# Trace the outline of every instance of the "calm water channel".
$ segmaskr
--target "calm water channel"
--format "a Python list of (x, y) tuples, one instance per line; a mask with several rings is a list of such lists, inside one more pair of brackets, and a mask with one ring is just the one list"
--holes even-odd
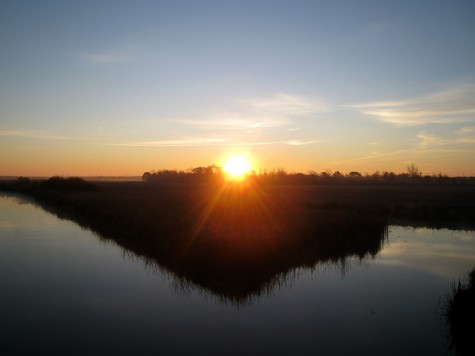
[(450, 355), (441, 308), (453, 280), (463, 277), (475, 266), (475, 232), (419, 229), (390, 226), (387, 244), (375, 258), (361, 261), (356, 258), (348, 258), (345, 264), (321, 264), (312, 269), (301, 269), (267, 294), (239, 307), (192, 287), (182, 289), (171, 274), (150, 267), (114, 244), (105, 242), (93, 233), (69, 221), (62, 220), (20, 199), (3, 195), (0, 199), (0, 354), (252, 354), (347, 355), (351, 354), (418, 355)]

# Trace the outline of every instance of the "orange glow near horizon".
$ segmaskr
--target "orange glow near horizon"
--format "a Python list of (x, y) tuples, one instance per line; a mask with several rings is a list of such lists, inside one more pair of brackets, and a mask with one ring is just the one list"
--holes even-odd
[(0, 139), (0, 148), (3, 154), (0, 169), (0, 176), (50, 177), (56, 175), (65, 176), (98, 177), (140, 177), (147, 171), (171, 170), (186, 171), (193, 167), (215, 165), (222, 167), (226, 177), (231, 181), (238, 181), (227, 171), (227, 161), (233, 157), (242, 156), (249, 166), (248, 173), (271, 172), (277, 169), (283, 169), (289, 173), (302, 173), (331, 171), (346, 174), (355, 170), (364, 175), (386, 171), (398, 174), (405, 173), (409, 164), (414, 163), (424, 175), (441, 174), (452, 177), (475, 176), (474, 167), (466, 162), (475, 160), (475, 150), (456, 157), (440, 155), (434, 159), (429, 153), (422, 150), (415, 153), (406, 153), (370, 160), (344, 161), (347, 152), (354, 152), (358, 155), (364, 155), (365, 151), (358, 151), (349, 147), (340, 146), (341, 151), (335, 152), (331, 143), (322, 143), (318, 151), (307, 152), (304, 146), (267, 145), (252, 147), (252, 149), (240, 148), (204, 147), (161, 147), (153, 150), (148, 147), (127, 147), (92, 144), (88, 145), (72, 140), (64, 142), (46, 142), (35, 140), (17, 143), (10, 138), (4, 140)]

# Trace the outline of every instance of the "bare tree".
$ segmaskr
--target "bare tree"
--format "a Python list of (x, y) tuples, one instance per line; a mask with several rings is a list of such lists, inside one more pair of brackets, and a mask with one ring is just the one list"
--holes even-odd
[(422, 174), (419, 171), (418, 167), (413, 163), (412, 163), (406, 167), (408, 175), (412, 178), (418, 177)]

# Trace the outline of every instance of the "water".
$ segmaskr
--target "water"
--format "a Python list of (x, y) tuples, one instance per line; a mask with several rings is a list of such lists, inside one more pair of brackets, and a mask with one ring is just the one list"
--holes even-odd
[(442, 305), (453, 281), (463, 276), (475, 266), (475, 232), (419, 229), (390, 226), (386, 246), (375, 257), (363, 261), (350, 257), (343, 263), (322, 263), (311, 269), (298, 269), (268, 293), (243, 305), (223, 302), (220, 298), (192, 285), (182, 286), (173, 275), (150, 265), (111, 243), (69, 221), (59, 219), (30, 204), (10, 196), (0, 196), (0, 354), (306, 354), (310, 355), (321, 354), (449, 355), (442, 311)]

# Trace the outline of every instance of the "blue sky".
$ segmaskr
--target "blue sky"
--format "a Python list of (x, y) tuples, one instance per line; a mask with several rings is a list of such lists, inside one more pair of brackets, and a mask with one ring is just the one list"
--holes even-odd
[(290, 171), (358, 170), (371, 173), (377, 170), (404, 171), (408, 163), (415, 163), (425, 173), (475, 174), (475, 1), (92, 1), (2, 1), (0, 8), (0, 148), (3, 153), (0, 175), (138, 175), (149, 169), (181, 169), (213, 163), (222, 164), (225, 157), (234, 152), (245, 152), (259, 169), (285, 168)]

